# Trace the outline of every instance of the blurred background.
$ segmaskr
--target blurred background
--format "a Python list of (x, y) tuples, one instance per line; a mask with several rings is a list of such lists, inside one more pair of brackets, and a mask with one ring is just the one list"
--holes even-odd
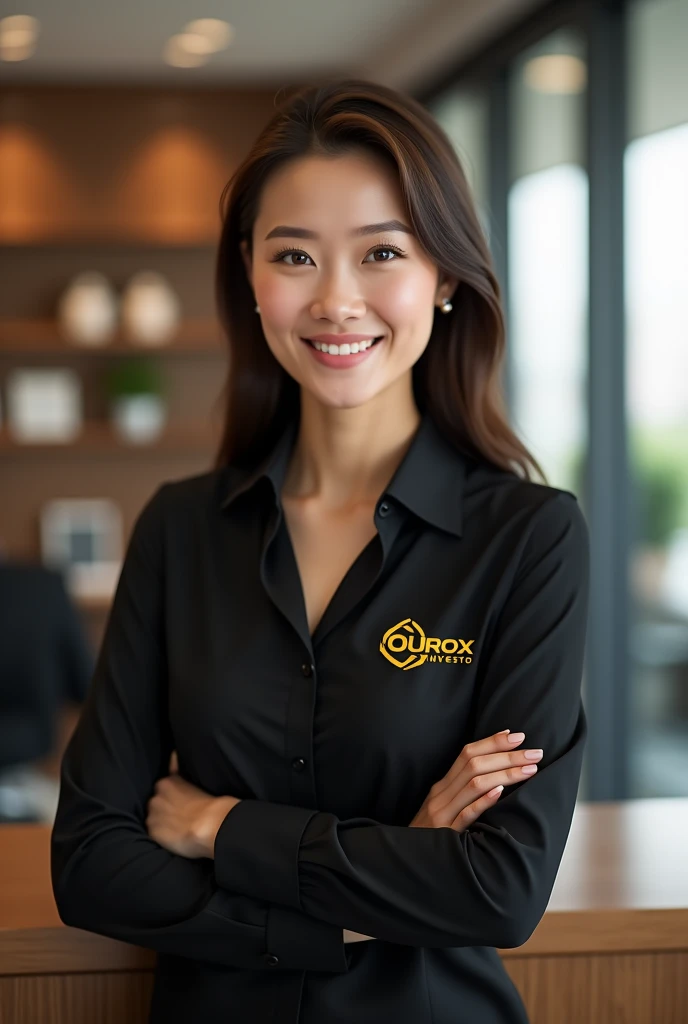
[(580, 798), (590, 801), (688, 795), (688, 61), (688, 0), (583, 0), (548, 3), (524, 0), (350, 0), (346, 3), (194, 0), (94, 1), (18, 0), (0, 16), (0, 821), (51, 821), (56, 806), (59, 760), (86, 693), (132, 521), (160, 482), (209, 469), (219, 437), (225, 357), (214, 313), (213, 278), (221, 189), (271, 114), (279, 89), (353, 73), (402, 89), (422, 101), (446, 129), (464, 165), (500, 277), (507, 315), (509, 357), (504, 384), (513, 424), (556, 486), (576, 492), (591, 528), (591, 604), (583, 690), (590, 728)]

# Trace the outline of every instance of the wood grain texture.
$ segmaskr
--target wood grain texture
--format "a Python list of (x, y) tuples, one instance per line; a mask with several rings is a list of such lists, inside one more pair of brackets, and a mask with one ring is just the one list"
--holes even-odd
[(532, 1024), (685, 1024), (688, 1017), (688, 952), (618, 955), (513, 957), (505, 961), (506, 968), (522, 996)]

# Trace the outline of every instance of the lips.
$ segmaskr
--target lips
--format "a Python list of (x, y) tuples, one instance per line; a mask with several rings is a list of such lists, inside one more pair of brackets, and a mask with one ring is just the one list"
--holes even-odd
[(322, 333), (303, 339), (308, 341), (339, 345), (344, 344), (360, 343), (362, 341), (367, 341), (375, 338), (375, 336), (359, 333), (340, 334)]

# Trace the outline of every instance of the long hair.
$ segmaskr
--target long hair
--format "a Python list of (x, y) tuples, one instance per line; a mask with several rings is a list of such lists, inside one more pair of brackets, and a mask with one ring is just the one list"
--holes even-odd
[(339, 156), (354, 148), (366, 148), (396, 166), (409, 221), (420, 245), (439, 269), (459, 279), (449, 314), (437, 311), (427, 347), (412, 368), (413, 396), (421, 415), (427, 411), (444, 437), (459, 450), (530, 480), (532, 467), (547, 482), (540, 466), (508, 424), (500, 381), (505, 349), (505, 326), (498, 281), (463, 169), (447, 134), (419, 102), (384, 85), (361, 79), (349, 78), (298, 88), (281, 100), (273, 116), (222, 191), (220, 205), (222, 224), (217, 257), (215, 287), (218, 316), (229, 346), (228, 374), (222, 394), (224, 425), (214, 469), (231, 463), (252, 468), (269, 450), (284, 428), (300, 414), (300, 386), (284, 369), (267, 346), (240, 250), (240, 242), (245, 239), (251, 252), (252, 232), (261, 192), (270, 174), (289, 160), (310, 155)]

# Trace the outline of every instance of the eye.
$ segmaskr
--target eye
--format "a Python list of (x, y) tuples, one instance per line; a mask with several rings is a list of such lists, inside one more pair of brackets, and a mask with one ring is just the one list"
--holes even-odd
[(369, 255), (374, 255), (380, 252), (390, 253), (394, 254), (394, 260), (387, 259), (380, 261), (373, 260), (372, 262), (393, 262), (398, 258), (403, 258), (405, 255), (404, 251), (395, 246), (387, 245), (383, 245), (375, 248)]
[(290, 266), (302, 266), (306, 264), (287, 263), (282, 257), (288, 255), (293, 255), (304, 256), (308, 259), (310, 259), (304, 251), (287, 248), (285, 248), (276, 252), (271, 262), (282, 262)]
[[(398, 247), (386, 244), (375, 247), (366, 257), (365, 262), (394, 262), (396, 259), (405, 257), (406, 253)], [(287, 247), (276, 252), (272, 259), (272, 262), (282, 262), (289, 266), (305, 266), (309, 264), (304, 263), (288, 262), (284, 257), (291, 256), (299, 256), (304, 257), (309, 260), (312, 259), (303, 251)], [(373, 256), (378, 252), (392, 253), (394, 258), (381, 260), (368, 260), (368, 256)]]

